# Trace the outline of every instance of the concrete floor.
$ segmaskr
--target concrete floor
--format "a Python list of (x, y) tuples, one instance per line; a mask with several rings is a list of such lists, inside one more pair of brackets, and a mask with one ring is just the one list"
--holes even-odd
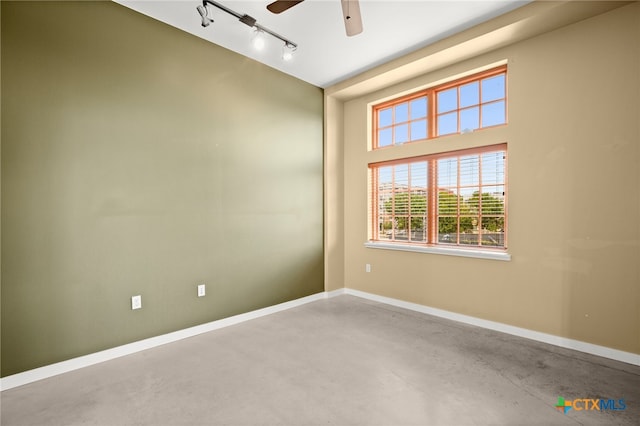
[[(2, 425), (405, 425), (505, 425), (528, 424), (553, 425), (640, 425), (640, 367), (634, 366), (388, 306), (350, 296), (339, 296), (279, 313), (2, 392)], [(560, 412), (554, 407), (560, 395), (569, 401), (578, 398), (625, 399), (626, 410)]]

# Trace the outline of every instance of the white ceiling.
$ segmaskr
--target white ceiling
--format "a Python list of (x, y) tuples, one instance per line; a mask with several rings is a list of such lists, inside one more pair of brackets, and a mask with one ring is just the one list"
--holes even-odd
[(250, 41), (253, 30), (235, 17), (209, 5), (209, 15), (215, 22), (203, 29), (196, 7), (202, 2), (197, 0), (115, 0), (116, 2), (156, 19), (277, 69), (314, 85), (324, 88), (388, 61), (529, 3), (531, 0), (426, 0), (418, 1), (360, 0), (360, 5), (364, 31), (355, 37), (346, 37), (340, 0), (307, 0), (278, 15), (273, 14), (266, 10), (266, 5), (273, 1), (215, 0), (242, 15), (247, 14), (256, 19), (257, 23), (296, 43), (298, 48), (292, 61), (285, 62), (281, 60), (282, 42), (267, 35), (267, 47), (261, 51), (255, 51)]

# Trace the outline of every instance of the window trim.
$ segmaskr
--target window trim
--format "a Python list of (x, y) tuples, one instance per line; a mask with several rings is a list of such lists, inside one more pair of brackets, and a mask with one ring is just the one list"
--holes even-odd
[[(372, 106), (372, 122), (371, 135), (372, 146), (371, 150), (381, 150), (443, 137), (461, 134), (461, 131), (439, 135), (437, 133), (437, 122), (438, 118), (436, 98), (438, 92), (461, 86), (476, 81), (480, 81), (497, 75), (504, 74), (507, 78), (507, 65), (506, 64), (431, 87), (396, 98), (385, 101)], [(413, 100), (425, 96), (427, 97), (427, 135), (425, 139), (413, 140), (398, 144), (393, 143), (387, 146), (379, 146), (378, 135), (379, 125), (378, 120), (379, 116), (378, 111), (405, 103), (409, 103)], [(508, 124), (508, 86), (505, 81), (505, 123), (483, 127), (479, 127), (477, 131), (506, 125)], [(457, 110), (458, 116), (461, 109), (458, 103), (458, 109), (446, 112), (449, 113)], [(395, 121), (389, 128), (395, 129)], [(410, 118), (406, 123), (409, 126), (412, 121)], [(478, 108), (483, 105), (480, 98)], [(486, 104), (498, 102), (493, 100)], [(458, 118), (458, 128), (460, 124)]]
[(511, 261), (511, 255), (505, 250), (499, 249), (477, 248), (462, 248), (458, 246), (453, 247), (425, 245), (417, 245), (409, 243), (397, 243), (399, 242), (390, 243), (379, 241), (368, 241), (363, 244), (367, 248), (414, 252), (420, 253), (435, 254), (463, 257), (504, 261)]
[[(368, 165), (370, 176), (369, 189), (369, 206), (370, 218), (369, 241), (365, 243), (366, 247), (461, 256), (503, 260), (510, 260), (510, 256), (507, 252), (508, 244), (508, 170), (507, 142), (496, 144), (457, 150), (370, 163)], [(430, 164), (436, 162), (440, 159), (483, 154), (501, 151), (505, 151), (504, 202), (504, 246), (496, 247), (479, 245), (475, 246), (455, 244), (443, 244), (437, 242), (438, 212), (438, 204), (434, 191), (437, 195), (438, 187), (435, 167), (428, 167), (427, 208), (427, 221), (426, 225), (427, 237), (425, 243), (380, 240), (378, 236), (379, 229), (379, 197), (378, 193), (379, 187), (375, 173), (371, 172), (378, 168), (395, 165), (408, 165), (418, 162), (425, 161)]]

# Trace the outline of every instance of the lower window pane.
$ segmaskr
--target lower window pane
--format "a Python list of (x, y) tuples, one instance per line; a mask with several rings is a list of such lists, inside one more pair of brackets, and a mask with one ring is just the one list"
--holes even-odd
[(505, 214), (504, 206), (504, 186), (485, 186), (482, 190), (482, 212), (483, 216), (500, 216)]
[(396, 216), (395, 221), (395, 225), (396, 223), (394, 235), (395, 240), (405, 241), (408, 240), (408, 231), (409, 225), (408, 221), (409, 221), (408, 217), (404, 216)]
[(438, 239), (438, 243), (443, 244), (456, 244), (457, 240), (457, 237), (455, 233), (447, 233), (445, 234), (439, 234)]
[(438, 217), (438, 242), (440, 243), (457, 244), (457, 230), (458, 226), (457, 221), (457, 217), (454, 216), (450, 217)]
[(412, 217), (410, 221), (411, 229), (410, 235), (411, 237), (411, 241), (422, 242), (426, 242), (426, 217)]
[(452, 191), (442, 188), (444, 189), (440, 189), (438, 197), (438, 211), (439, 215), (457, 215), (458, 209), (458, 196)]
[(460, 245), (470, 245), (477, 246), (478, 244), (479, 238), (478, 234), (469, 233), (465, 233), (460, 235)]
[(393, 223), (391, 219), (389, 218), (383, 218), (380, 222), (379, 239), (382, 240), (391, 240), (392, 238), (393, 227)]
[(453, 87), (453, 88), (438, 92), (437, 95), (437, 112), (440, 113), (456, 110), (458, 106), (458, 99), (457, 87)]
[(420, 230), (412, 231), (411, 236), (412, 234), (412, 241), (415, 242), (421, 242), (423, 243), (427, 241), (427, 236), (425, 230), (423, 229), (424, 230)]
[(392, 108), (387, 108), (383, 109), (378, 112), (378, 126), (383, 127), (390, 126), (393, 122)]
[(466, 216), (460, 218), (460, 230), (459, 243), (462, 245), (479, 245), (478, 224), (478, 217), (472, 217)]
[(471, 234), (477, 232), (478, 228), (478, 221), (477, 217), (472, 217), (464, 216), (460, 218), (460, 233)]
[(504, 247), (504, 217), (482, 217), (482, 245), (487, 246)]

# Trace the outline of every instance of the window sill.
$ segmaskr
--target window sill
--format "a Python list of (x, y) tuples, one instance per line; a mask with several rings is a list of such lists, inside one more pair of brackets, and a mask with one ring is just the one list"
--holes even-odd
[(387, 243), (375, 241), (376, 242), (367, 242), (363, 245), (368, 248), (405, 251), (455, 256), (475, 258), (494, 260), (507, 261), (511, 261), (511, 255), (508, 253), (503, 251), (474, 249), (467, 249), (458, 247), (424, 246), (405, 244), (399, 244)]

